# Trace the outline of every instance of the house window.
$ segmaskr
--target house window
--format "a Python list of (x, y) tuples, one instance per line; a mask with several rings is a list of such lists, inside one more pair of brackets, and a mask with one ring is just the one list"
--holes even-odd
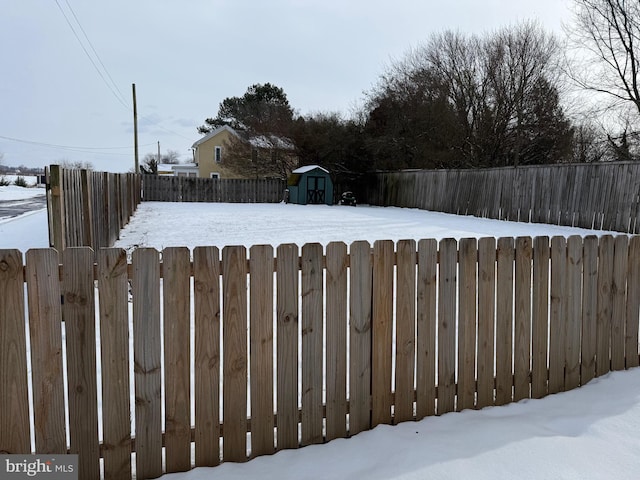
[(221, 162), (222, 152), (222, 148), (221, 146), (217, 146), (215, 147), (214, 158), (216, 163), (220, 163)]
[(216, 172), (212, 172), (210, 175), (210, 178), (214, 179), (218, 179), (220, 178), (220, 174)]

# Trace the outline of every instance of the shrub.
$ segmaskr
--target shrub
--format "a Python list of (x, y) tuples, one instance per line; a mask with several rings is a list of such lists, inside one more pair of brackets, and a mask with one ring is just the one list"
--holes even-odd
[(15, 185), (21, 187), (28, 187), (28, 184), (25, 178), (21, 176), (19, 176), (15, 179), (14, 184)]
[(6, 186), (10, 185), (10, 181), (4, 176), (0, 175), (0, 186)]

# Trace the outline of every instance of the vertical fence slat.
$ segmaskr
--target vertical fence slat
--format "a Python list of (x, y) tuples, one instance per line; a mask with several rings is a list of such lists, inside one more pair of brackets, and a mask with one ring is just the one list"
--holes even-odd
[(633, 236), (630, 241), (629, 250), (628, 265), (627, 304), (625, 334), (625, 354), (626, 368), (631, 368), (639, 366), (638, 345), (638, 338), (640, 307), (640, 236)]
[(190, 275), (190, 253), (187, 247), (168, 247), (162, 251), (163, 267), (164, 356), (165, 412), (165, 434), (166, 468), (167, 472), (188, 471), (191, 467), (191, 453), (190, 342), (190, 308), (191, 302)]
[(417, 343), (416, 366), (416, 418), (420, 419), (426, 416), (435, 414), (436, 384), (435, 368), (436, 364), (436, 325), (437, 321), (436, 308), (437, 262), (438, 254), (436, 240), (419, 240), (418, 245), (417, 301), (417, 326), (416, 339)]
[(129, 328), (127, 258), (126, 253), (123, 249), (100, 249), (97, 254), (100, 321), (100, 339), (101, 343), (103, 444), (104, 470), (107, 478), (126, 480), (131, 478), (131, 437), (129, 363)]
[(311, 243), (302, 247), (302, 340), (302, 409), (301, 440), (303, 445), (322, 443), (323, 439), (323, 370), (322, 366), (323, 362), (323, 249), (321, 244)]
[(298, 247), (294, 244), (284, 244), (277, 247), (277, 418), (277, 449), (298, 448), (298, 349), (299, 327), (298, 311), (299, 281), (299, 264)]
[(273, 247), (269, 245), (251, 246), (250, 253), (250, 363), (251, 401), (251, 457), (274, 453), (274, 395), (273, 386), (274, 382), (273, 373), (273, 299), (274, 291), (273, 286), (274, 260)]
[(503, 405), (512, 401), (513, 395), (513, 375), (512, 371), (513, 357), (513, 325), (514, 319), (513, 315), (514, 295), (514, 263), (515, 255), (513, 238), (499, 238), (497, 245), (497, 270), (496, 305), (496, 356), (495, 360), (496, 380), (496, 405)]
[(350, 313), (349, 360), (349, 434), (354, 435), (370, 428), (371, 402), (371, 377), (372, 311), (371, 299), (372, 293), (372, 268), (371, 245), (365, 241), (358, 241), (351, 244), (350, 249), (350, 299), (349, 309)]
[(222, 254), (223, 276), (223, 424), (223, 461), (246, 462), (247, 426), (247, 288), (247, 271), (246, 250), (244, 246), (230, 246), (223, 249)]
[(597, 337), (596, 356), (596, 376), (600, 376), (605, 374), (610, 371), (610, 353), (612, 304), (613, 272), (614, 240), (612, 236), (608, 235), (600, 237), (598, 268), (598, 286), (596, 324)]
[(416, 294), (416, 242), (412, 240), (400, 240), (397, 245), (396, 320), (396, 347), (395, 370), (395, 395), (394, 422), (396, 423), (412, 420), (414, 416), (414, 392), (416, 312), (415, 302)]
[(565, 356), (566, 340), (567, 288), (566, 276), (567, 268), (567, 257), (566, 238), (555, 236), (551, 240), (551, 272), (549, 342), (549, 394), (557, 393), (565, 390)]
[(347, 391), (346, 387), (347, 377), (347, 269), (348, 260), (346, 243), (341, 242), (332, 242), (327, 245), (326, 276), (326, 305), (327, 311), (326, 344), (326, 441), (347, 436), (346, 418), (347, 410)]
[(567, 239), (567, 268), (566, 273), (567, 303), (565, 319), (565, 332), (566, 338), (565, 349), (565, 390), (577, 388), (581, 384), (580, 377), (581, 349), (582, 314), (583, 261), (583, 242), (581, 236), (572, 236)]
[(93, 265), (94, 255), (92, 248), (67, 248), (63, 254), (63, 285), (64, 293), (63, 316), (65, 321), (66, 335), (69, 410), (70, 452), (79, 454), (79, 477), (84, 478), (99, 478), (99, 451), (97, 401), (96, 338)]
[(133, 275), (132, 279), (134, 355), (135, 399), (135, 427), (136, 475), (142, 478), (153, 478), (162, 475), (161, 386), (161, 341), (160, 318), (160, 275), (159, 254), (157, 250), (152, 248), (137, 248), (132, 255)]
[(532, 398), (541, 398), (548, 394), (548, 371), (547, 366), (548, 344), (549, 300), (549, 267), (550, 253), (549, 238), (544, 236), (534, 238), (533, 265), (532, 319)]
[(494, 404), (494, 346), (495, 324), (495, 315), (496, 243), (494, 238), (481, 238), (478, 244), (478, 361), (477, 365), (478, 387), (477, 407), (481, 408)]
[(586, 236), (583, 242), (583, 284), (582, 313), (582, 331), (581, 354), (580, 370), (581, 384), (585, 384), (594, 378), (596, 365), (596, 350), (597, 346), (596, 339), (597, 330), (596, 325), (596, 319), (598, 291), (598, 238), (595, 236)]
[(457, 264), (457, 243), (455, 239), (447, 238), (440, 241), (440, 251), (438, 321), (437, 339), (438, 343), (438, 374), (437, 411), (438, 415), (454, 411), (455, 407), (455, 365), (456, 351), (455, 347), (456, 333), (456, 322)]
[(373, 298), (372, 321), (372, 427), (382, 423), (389, 425), (392, 421), (391, 407), (392, 353), (393, 318), (394, 266), (394, 245), (392, 241), (386, 240), (379, 240), (374, 243), (373, 258)]
[(32, 249), (27, 252), (26, 259), (27, 284), (33, 389), (35, 436), (36, 451), (40, 453), (66, 453), (67, 449), (65, 419), (65, 409), (63, 375), (61, 288), (59, 278), (59, 253), (52, 249)]
[(24, 278), (23, 273), (22, 256), (20, 251), (13, 250), (0, 250), (0, 289), (2, 296), (0, 303), (0, 387), (0, 446), (0, 451), (12, 454), (22, 454), (31, 452), (27, 379), (27, 362), (25, 320)]
[(514, 343), (514, 402), (530, 396), (531, 347), (532, 333), (532, 290), (532, 241), (530, 237), (518, 237), (516, 241), (515, 264), (515, 285), (514, 310), (515, 320)]
[(614, 246), (612, 299), (613, 303), (612, 308), (611, 341), (611, 368), (615, 371), (625, 369), (625, 321), (627, 294), (627, 274), (629, 237), (625, 235), (620, 235), (615, 237)]
[(459, 314), (458, 337), (458, 386), (457, 411), (475, 407), (476, 389), (476, 368), (477, 308), (477, 240), (473, 238), (464, 238), (459, 241)]
[(194, 262), (194, 294), (195, 362), (194, 366), (195, 424), (195, 458), (196, 466), (217, 466), (220, 461), (220, 333), (220, 259), (218, 247), (196, 247), (193, 252)]

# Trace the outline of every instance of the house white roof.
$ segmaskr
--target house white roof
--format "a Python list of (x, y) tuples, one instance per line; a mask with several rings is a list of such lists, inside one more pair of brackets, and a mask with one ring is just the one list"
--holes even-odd
[(195, 148), (204, 142), (217, 135), (222, 131), (226, 131), (238, 137), (238, 133), (232, 128), (226, 125), (217, 128), (213, 130), (192, 144), (192, 148)]
[(318, 165), (310, 165), (306, 166), (300, 167), (292, 171), (292, 173), (297, 174), (302, 174), (315, 169), (319, 169), (327, 173), (329, 173), (329, 171), (322, 167)]

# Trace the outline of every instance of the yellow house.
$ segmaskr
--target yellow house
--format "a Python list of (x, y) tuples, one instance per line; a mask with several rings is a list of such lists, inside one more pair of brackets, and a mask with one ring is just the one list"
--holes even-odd
[(197, 141), (192, 146), (194, 153), (194, 160), (198, 168), (199, 177), (210, 178), (233, 178), (237, 176), (234, 172), (224, 166), (225, 147), (229, 144), (233, 136), (238, 137), (237, 132), (227, 125), (216, 128)]

